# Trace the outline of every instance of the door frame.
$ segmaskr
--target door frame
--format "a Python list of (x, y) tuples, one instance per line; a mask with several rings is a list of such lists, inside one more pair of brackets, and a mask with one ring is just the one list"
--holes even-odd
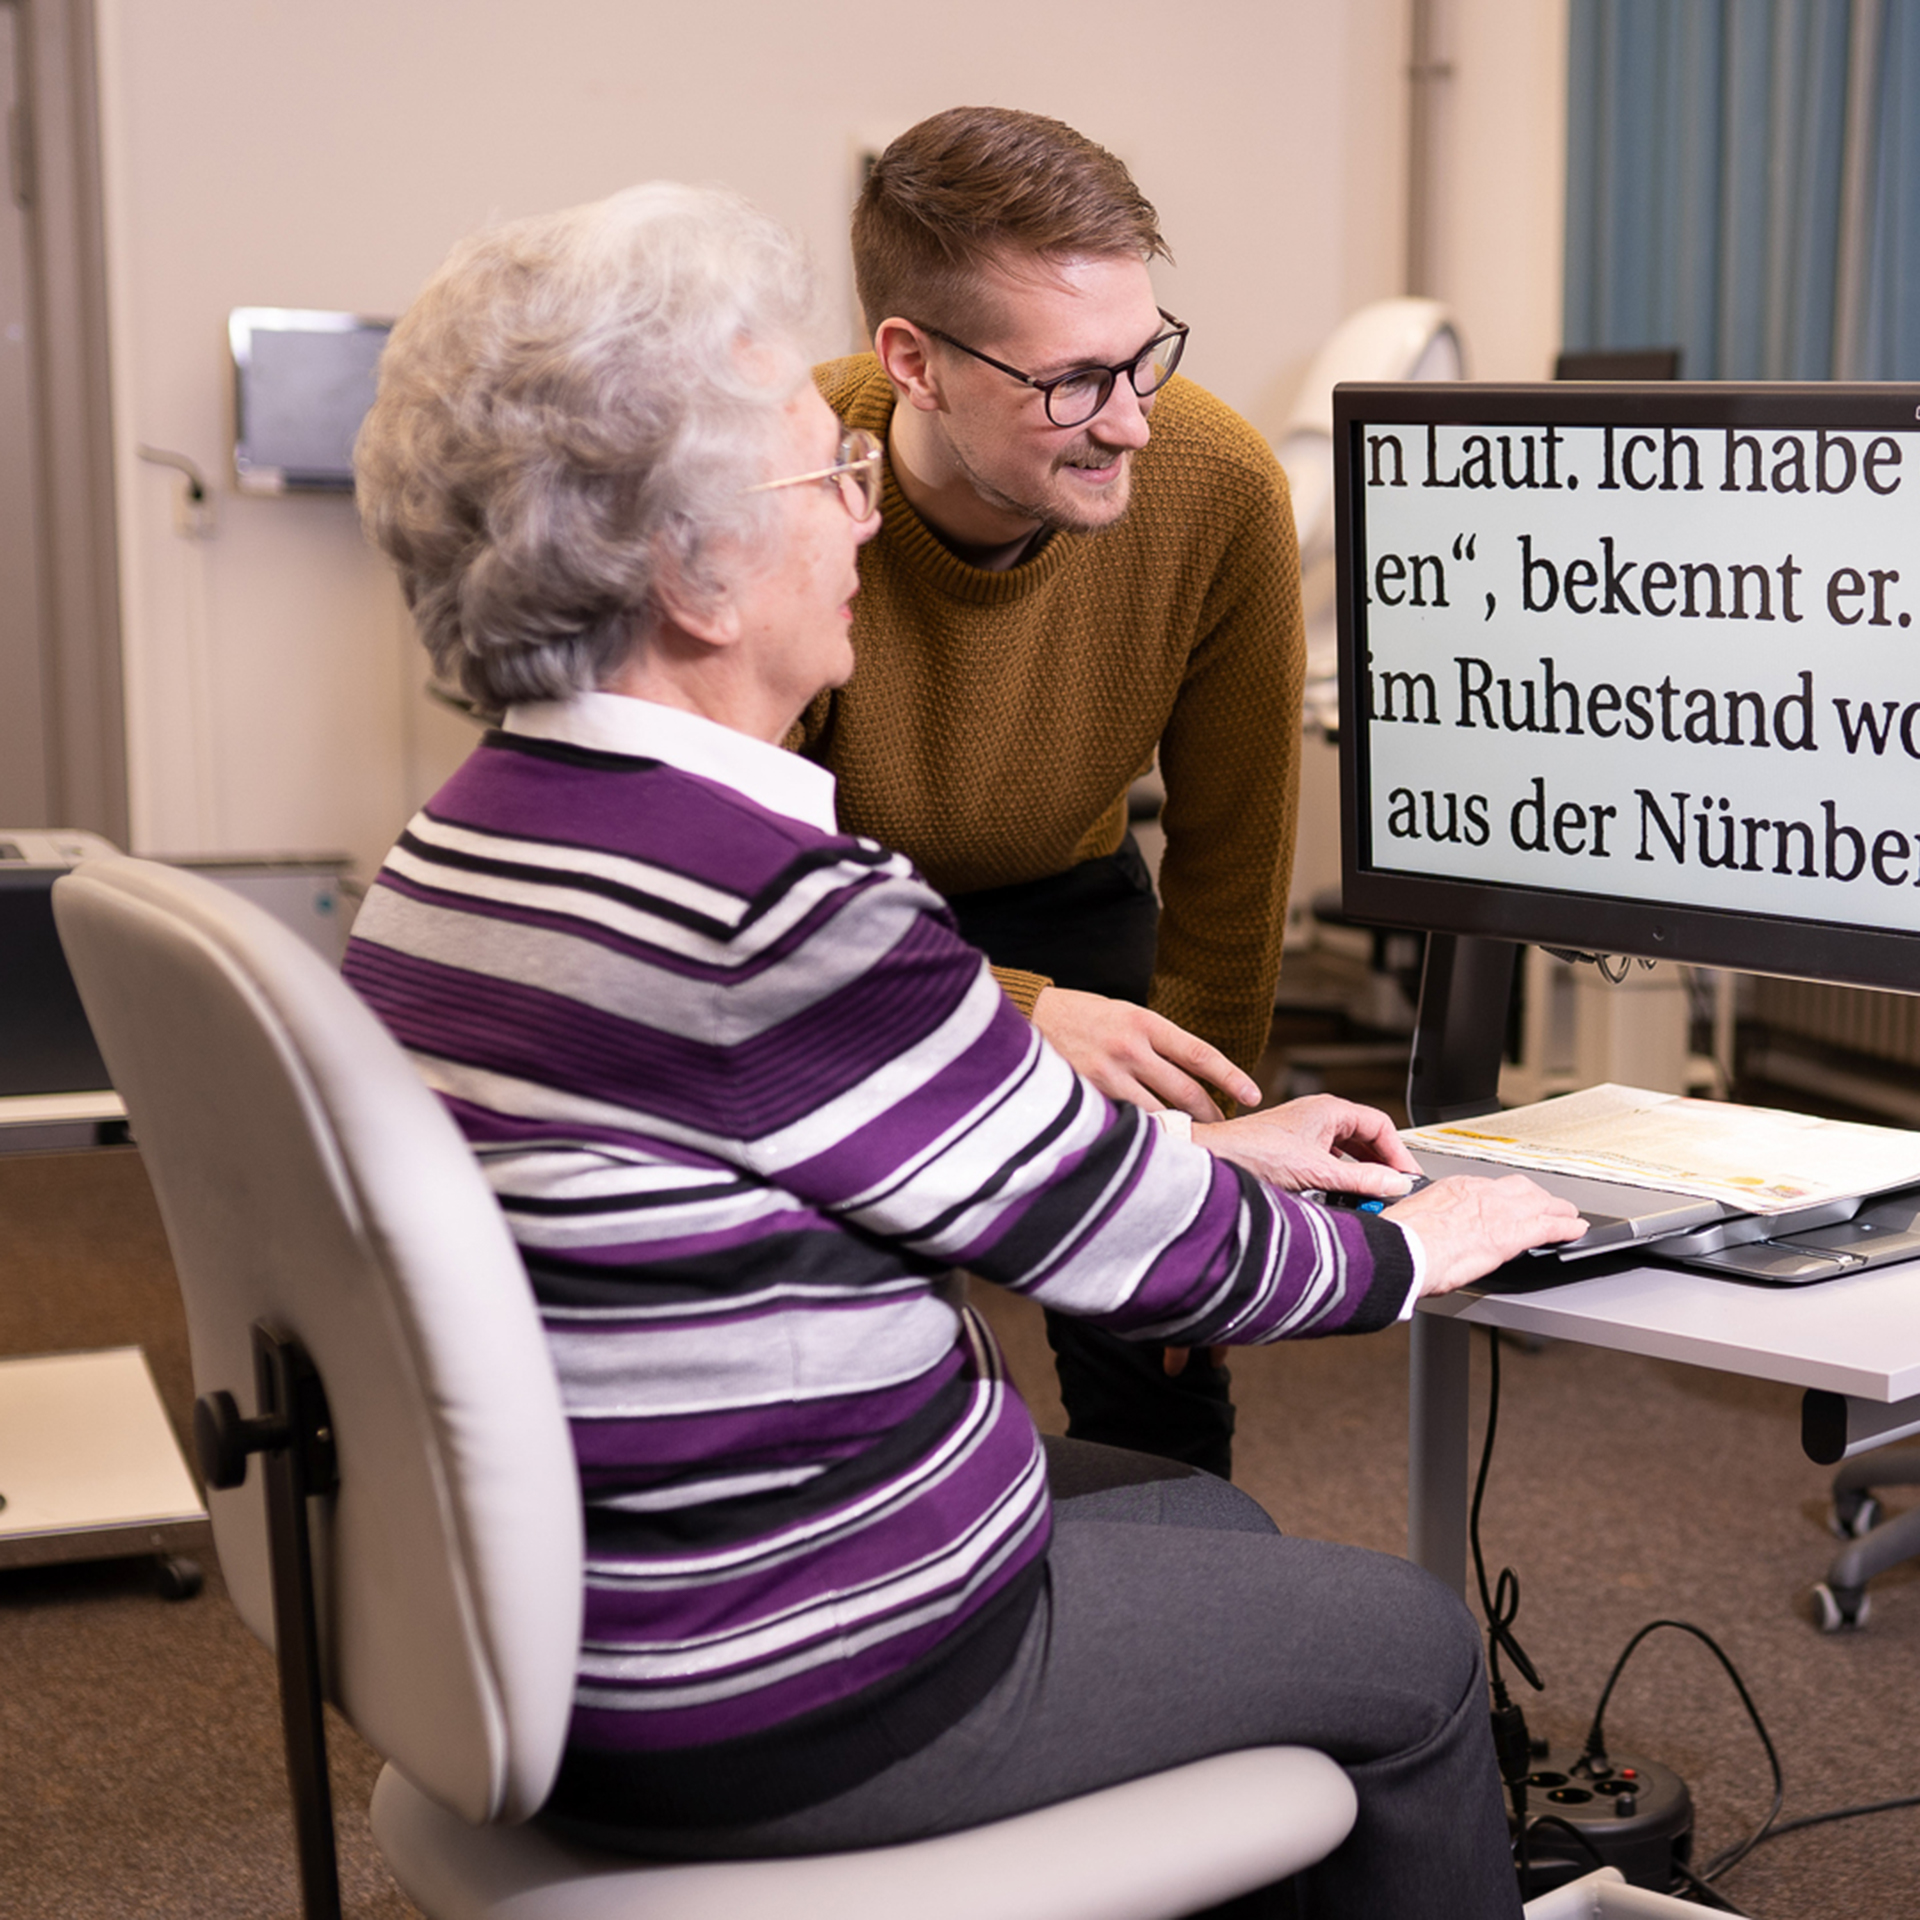
[(40, 495), (40, 550), (46, 684), (48, 794), (54, 819), (44, 824), (92, 829), (123, 847), (128, 844), (129, 814), (100, 132), (94, 11), (91, 0), (0, 0), (16, 14), (28, 288), (36, 470)]

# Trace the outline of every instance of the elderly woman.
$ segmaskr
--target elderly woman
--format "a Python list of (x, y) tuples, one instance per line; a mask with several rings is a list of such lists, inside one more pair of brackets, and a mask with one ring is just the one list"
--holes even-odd
[(394, 560), (433, 660), (504, 720), (404, 832), (361, 913), (347, 969), (466, 1131), (523, 1249), (573, 1428), (588, 1530), (586, 1615), (570, 1748), (547, 1817), (606, 1844), (679, 1855), (810, 1852), (956, 1828), (1230, 1747), (1298, 1740), (1332, 1753), (1359, 1788), (1359, 1824), (1311, 1883), (1315, 1908), (1348, 1916), (1517, 1912), (1473, 1628), (1459, 1603), (1401, 1561), (1283, 1536), (1225, 1483), (1156, 1461), (1040, 1441), (987, 1331), (948, 1282), (955, 1268), (1149, 1341), (1197, 1345), (1361, 1331), (1579, 1222), (1525, 1181), (1438, 1185), (1375, 1217), (1306, 1205), (1256, 1175), (1398, 1193), (1409, 1163), (1382, 1116), (1326, 1100), (1178, 1133), (1095, 1092), (1023, 1020), (905, 859), (836, 830), (830, 776), (779, 746), (811, 695), (848, 677), (857, 547), (877, 529), (881, 449), (838, 425), (807, 379), (810, 278), (790, 238), (733, 197), (660, 184), (481, 235), (458, 249), (393, 334), (358, 459), (365, 522)]

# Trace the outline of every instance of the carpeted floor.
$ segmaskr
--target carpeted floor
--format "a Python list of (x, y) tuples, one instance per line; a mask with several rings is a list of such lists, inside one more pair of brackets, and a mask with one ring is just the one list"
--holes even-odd
[[(1487, 1503), (1490, 1566), (1512, 1563), (1522, 1582), (1519, 1634), (1549, 1685), (1525, 1703), (1537, 1732), (1578, 1740), (1609, 1665), (1635, 1627), (1662, 1614), (1688, 1618), (1717, 1636), (1743, 1672), (1779, 1746), (1787, 1776), (1787, 1816), (1920, 1790), (1920, 1756), (1908, 1732), (1920, 1688), (1920, 1573), (1886, 1575), (1864, 1634), (1824, 1639), (1807, 1623), (1803, 1598), (1833, 1549), (1824, 1527), (1824, 1476), (1800, 1455), (1792, 1391), (1566, 1346), (1506, 1355), (1501, 1437)], [(136, 1564), (0, 1573), (0, 1912), (13, 1920), (105, 1920), (133, 1914), (231, 1920), (297, 1913), (270, 1661), (230, 1612), (210, 1558), (207, 1592), (179, 1605), (160, 1599)], [(130, 1150), (0, 1160), (0, 1354), (141, 1342), (182, 1432), (190, 1399), (185, 1343), (165, 1249), (137, 1155)], [(1396, 1334), (1245, 1352), (1233, 1362), (1242, 1417), (1239, 1477), (1287, 1529), (1402, 1551), (1405, 1507), (1405, 1337)], [(1701, 1647), (1663, 1634), (1636, 1656), (1609, 1715), (1610, 1746), (1673, 1765), (1693, 1786), (1703, 1854), (1744, 1833), (1766, 1806), (1765, 1763), (1726, 1680)], [(1723, 1883), (1724, 1893), (1759, 1920), (1908, 1920), (1920, 1902), (1920, 1809), (1818, 1830), (1764, 1848)], [(382, 1919), (411, 1913), (372, 1849), (363, 1820), (373, 1758), (335, 1723), (335, 1772), (348, 1912)], [(998, 1297), (985, 1303), (1043, 1425), (1059, 1424), (1037, 1312)]]
[[(184, 1603), (159, 1598), (149, 1562), (127, 1561), (0, 1572), (0, 1913), (12, 1920), (230, 1920), (299, 1913), (272, 1659), (232, 1612), (209, 1549), (204, 1593)], [(192, 1394), (185, 1331), (165, 1240), (137, 1152), (122, 1150), (0, 1158), (0, 1354), (34, 1353), (142, 1344), (178, 1433), (189, 1433)], [(337, 1719), (332, 1722), (333, 1775), (347, 1911), (370, 1920), (413, 1915), (374, 1849), (364, 1816), (378, 1762)]]

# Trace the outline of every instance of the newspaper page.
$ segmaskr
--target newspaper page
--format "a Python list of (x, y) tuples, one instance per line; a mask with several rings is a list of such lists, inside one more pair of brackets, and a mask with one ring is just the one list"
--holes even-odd
[(1830, 1200), (1920, 1183), (1920, 1133), (1606, 1084), (1512, 1110), (1410, 1130), (1402, 1136), (1410, 1146), (1495, 1162), (1517, 1169), (1554, 1171), (1711, 1198), (1759, 1215), (1788, 1212)]

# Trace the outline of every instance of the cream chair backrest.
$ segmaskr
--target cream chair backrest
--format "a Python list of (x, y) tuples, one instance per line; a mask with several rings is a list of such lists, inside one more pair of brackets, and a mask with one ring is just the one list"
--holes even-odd
[[(186, 1303), (196, 1394), (230, 1390), (244, 1414), (255, 1412), (250, 1326), (263, 1318), (302, 1342), (319, 1370), (332, 1410), (341, 1484), (332, 1499), (313, 1502), (328, 1693), (368, 1741), (438, 1801), (469, 1820), (525, 1818), (546, 1797), (564, 1740), (582, 1611), (582, 1548), (577, 1480), (557, 1389), (520, 1261), (493, 1199), (456, 1127), (370, 1012), (308, 946), (264, 912), (207, 880), (141, 860), (90, 859), (56, 884), (55, 917), (97, 1039), (129, 1114), (165, 1223)], [(209, 1496), (221, 1567), (243, 1619), (266, 1642), (273, 1637), (259, 1465), (240, 1489)]]

